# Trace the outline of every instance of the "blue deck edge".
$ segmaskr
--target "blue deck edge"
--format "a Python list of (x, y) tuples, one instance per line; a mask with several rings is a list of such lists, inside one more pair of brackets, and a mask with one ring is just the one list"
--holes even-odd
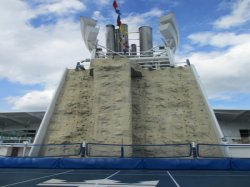
[(28, 157), (22, 158), (14, 157), (2, 157), (0, 160), (0, 168), (35, 168), (42, 169), (40, 168), (49, 169), (134, 169), (148, 169), (171, 170), (250, 170), (250, 159), (231, 158), (221, 159), (180, 159), (158, 158), (32, 158)]

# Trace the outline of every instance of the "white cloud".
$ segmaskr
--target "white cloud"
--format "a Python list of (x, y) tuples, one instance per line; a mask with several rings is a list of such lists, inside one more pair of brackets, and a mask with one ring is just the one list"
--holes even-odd
[[(37, 15), (35, 11), (29, 8), (24, 1), (13, 0), (11, 1), (1, 1), (0, 10), (0, 28), (1, 26), (0, 33), (0, 78), (5, 78), (13, 82), (18, 82), (24, 85), (27, 84), (42, 84), (46, 90), (28, 92), (23, 96), (14, 97), (15, 99), (10, 100), (16, 110), (24, 110), (28, 109), (28, 105), (31, 109), (40, 106), (45, 110), (44, 106), (48, 104), (50, 97), (45, 97), (40, 101), (46, 103), (41, 105), (36, 103), (35, 101), (25, 105), (23, 101), (28, 101), (26, 98), (31, 96), (40, 97), (38, 93), (44, 94), (48, 94), (47, 90), (53, 90), (58, 82), (61, 74), (66, 67), (70, 68), (74, 68), (77, 61), (90, 57), (90, 55), (83, 42), (80, 30), (80, 23), (76, 23), (70, 18), (58, 20), (56, 24), (50, 25), (43, 25), (37, 28), (32, 27), (27, 21)], [(63, 4), (63, 0), (61, 6), (64, 7), (64, 12), (70, 7), (74, 6), (72, 2), (70, 6)], [(54, 3), (54, 9), (50, 7), (50, 10), (56, 12), (57, 10), (55, 3), (59, 3), (59, 1), (53, 1)]]
[(93, 19), (98, 20), (98, 26), (100, 24), (104, 24), (104, 22), (108, 21), (108, 19), (104, 17), (100, 11), (94, 11), (92, 17)]
[(158, 1), (152, 0), (146, 0), (149, 1), (156, 3), (163, 3), (167, 4), (167, 7), (171, 9), (172, 8), (179, 6), (181, 3), (181, 1), (177, 0), (156, 0)]
[(238, 34), (238, 35), (232, 32), (223, 32), (219, 33), (211, 32), (202, 32), (198, 33), (195, 33), (188, 36), (188, 37), (193, 43), (198, 44), (202, 46), (209, 45), (217, 47), (225, 47), (232, 46), (243, 43), (246, 41), (248, 41), (250, 37), (250, 34)]
[[(1, 56), (0, 73), (1, 77), (4, 77), (15, 82), (19, 82), (24, 84), (43, 83), (55, 83), (55, 80), (50, 80), (51, 77), (55, 77), (54, 75), (58, 76), (65, 67), (73, 67), (76, 61), (89, 56), (81, 37), (80, 28), (80, 24), (70, 19), (65, 19), (57, 22), (56, 24), (48, 26), (42, 26), (38, 28), (34, 28), (27, 24), (27, 21), (34, 12), (26, 7), (23, 2), (16, 1), (16, 5), (10, 9), (5, 8), (13, 4), (6, 3), (6, 7), (0, 6), (0, 10), (5, 9), (4, 11), (0, 11), (0, 16), (2, 17), (13, 14), (8, 18), (8, 22), (0, 20), (1, 29), (0, 32), (0, 38), (2, 42), (0, 44), (0, 58)], [(16, 26), (14, 28), (10, 25)], [(7, 2), (13, 2), (12, 0)]]
[(114, 3), (109, 0), (99, 0), (95, 2), (98, 3), (100, 5), (105, 5), (109, 4), (112, 5), (110, 4)]
[(30, 111), (45, 110), (47, 107), (51, 99), (54, 92), (53, 90), (46, 90), (42, 91), (31, 91), (26, 94), (23, 96), (10, 97), (6, 98), (6, 101), (13, 106), (12, 109), (16, 111)]
[(214, 26), (217, 28), (226, 29), (244, 24), (250, 20), (250, 0), (238, 0), (233, 3), (232, 6), (232, 12), (228, 15), (224, 16), (220, 18), (214, 22)]
[(205, 86), (207, 92), (210, 99), (219, 99), (217, 98), (229, 100), (231, 97), (224, 95), (230, 93), (250, 93), (250, 81), (249, 83), (250, 76), (249, 72), (250, 66), (250, 54), (248, 51), (250, 47), (250, 42), (248, 39), (243, 43), (241, 43), (231, 47), (228, 50), (220, 52), (212, 52), (208, 53), (204, 52), (197, 52), (190, 54), (189, 58), (192, 64), (194, 64), (198, 71)]
[[(25, 25), (16, 32), (9, 31), (9, 37), (5, 38), (1, 38), (1, 41), (7, 41), (0, 44), (0, 54), (2, 63), (0, 65), (0, 73), (2, 77), (6, 77), (10, 80), (20, 82), (24, 84), (31, 83), (39, 83), (43, 82), (50, 83), (55, 81), (50, 79), (51, 74), (57, 74), (62, 71), (65, 67), (71, 67), (75, 65), (75, 62), (89, 55), (83, 42), (81, 36), (79, 24), (69, 21), (58, 22), (57, 24), (50, 27), (43, 27), (36, 29), (29, 27)], [(8, 71), (5, 71), (7, 67)]]
[[(241, 94), (250, 94), (250, 75), (247, 70), (250, 69), (250, 53), (247, 51), (250, 47), (250, 34), (248, 33), (236, 34), (236, 32), (219, 32), (210, 31), (204, 32), (194, 33), (188, 36), (192, 44), (197, 44), (200, 46), (210, 46), (218, 48), (225, 48), (218, 51), (212, 49), (212, 52), (199, 51), (189, 54), (190, 61), (195, 65), (204, 84), (209, 97), (211, 99), (219, 101), (232, 102), (236, 99), (235, 96)], [(232, 10), (230, 14), (222, 17), (214, 22), (214, 26), (217, 28), (227, 29), (236, 26), (244, 24), (250, 20), (250, 0), (238, 0), (233, 2), (230, 4), (223, 4), (226, 6), (231, 5)]]
[(59, 15), (71, 13), (74, 13), (81, 10), (85, 10), (86, 8), (86, 6), (79, 0), (52, 0), (48, 1), (42, 1), (43, 3), (38, 6), (36, 10), (36, 14), (38, 15), (45, 14), (49, 14), (51, 13)]
[(150, 19), (150, 17), (159, 17), (163, 15), (163, 11), (161, 9), (157, 8), (154, 8), (152, 9), (148, 12), (141, 14), (141, 17), (148, 19)]
[(163, 11), (157, 8), (154, 8), (149, 11), (141, 14), (136, 14), (132, 13), (127, 16), (128, 17), (123, 18), (123, 22), (128, 23), (129, 23), (130, 27), (131, 25), (134, 26), (141, 26), (146, 23), (148, 23), (150, 19), (157, 17), (159, 17), (163, 15)]
[(182, 49), (180, 49), (185, 51), (182, 53), (187, 53), (193, 51), (194, 49), (194, 47), (190, 45), (186, 44), (182, 46), (181, 45)]

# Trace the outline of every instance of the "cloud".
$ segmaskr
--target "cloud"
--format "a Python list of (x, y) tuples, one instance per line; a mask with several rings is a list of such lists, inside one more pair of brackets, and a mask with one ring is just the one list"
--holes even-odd
[[(29, 109), (41, 108), (45, 109), (44, 106), (48, 104), (51, 97), (45, 95), (53, 92), (47, 90), (53, 90), (57, 84), (62, 73), (66, 67), (70, 68), (74, 68), (77, 61), (91, 57), (82, 39), (80, 28), (80, 23), (77, 23), (70, 17), (58, 20), (55, 24), (45, 25), (35, 28), (29, 23), (30, 19), (37, 15), (34, 10), (29, 7), (24, 1), (13, 0), (11, 1), (1, 1), (0, 12), (0, 25), (1, 28), (0, 33), (0, 79), (5, 78), (12, 82), (17, 82), (24, 85), (29, 84), (40, 84), (45, 89), (40, 91), (35, 90), (26, 92), (26, 94), (22, 96), (13, 97), (6, 99), (15, 106), (13, 109), (20, 110), (23, 106), (23, 110)], [(63, 1), (52, 1), (52, 5), (45, 5), (46, 8), (42, 8), (59, 14), (56, 7), (62, 7), (64, 13), (77, 4), (72, 3), (69, 5)], [(43, 97), (40, 101), (46, 104), (36, 103), (36, 99), (32, 100), (29, 105), (28, 98)], [(81, 1), (71, 1), (76, 3)], [(59, 6), (59, 2), (63, 3)]]
[[(0, 38), (2, 42), (0, 44), (0, 55), (1, 59), (0, 70), (0, 76), (8, 79), (14, 82), (19, 82), (23, 84), (33, 84), (40, 83), (51, 84), (56, 82), (54, 78), (59, 76), (65, 67), (73, 67), (76, 61), (80, 60), (85, 57), (89, 57), (89, 53), (82, 40), (80, 30), (80, 24), (75, 22), (71, 19), (67, 19), (59, 20), (56, 24), (50, 25), (45, 25), (38, 28), (35, 28), (28, 24), (27, 22), (33, 13), (33, 10), (28, 9), (23, 2), (16, 1), (16, 5), (10, 9), (5, 10), (0, 12), (1, 17), (12, 14), (8, 19), (8, 22), (0, 20), (1, 29), (0, 32)], [(13, 5), (6, 3), (6, 7)], [(7, 2), (13, 2), (12, 0)]]
[(154, 3), (162, 3), (166, 4), (169, 8), (173, 8), (179, 6), (181, 3), (181, 1), (177, 0), (157, 0), (157, 2), (154, 0), (146, 0)]
[(232, 32), (201, 32), (199, 33), (195, 33), (188, 36), (188, 39), (190, 39), (192, 43), (197, 44), (201, 46), (209, 45), (221, 48), (225, 47), (232, 46), (243, 43), (248, 40), (249, 40), (250, 36), (250, 34), (236, 34)]
[(181, 51), (182, 49), (183, 53), (188, 53), (194, 50), (195, 48), (191, 45), (186, 44), (181, 46)]
[(249, 21), (250, 19), (250, 0), (238, 0), (233, 3), (231, 8), (232, 10), (230, 14), (222, 17), (215, 21), (213, 25), (217, 28), (222, 29), (229, 29), (229, 28), (241, 25)]
[[(188, 38), (191, 42), (193, 49), (199, 49), (188, 54), (188, 57), (195, 66), (198, 71), (207, 93), (214, 106), (218, 105), (226, 107), (236, 107), (236, 103), (241, 95), (250, 95), (250, 84), (249, 82), (250, 76), (247, 70), (250, 68), (250, 55), (248, 51), (250, 47), (250, 33), (237, 33), (237, 29), (235, 32), (216, 32), (212, 30), (211, 31), (194, 33), (188, 36)], [(214, 23), (214, 27), (221, 29), (227, 29), (244, 24), (250, 20), (250, 15), (249, 11), (250, 7), (250, 0), (239, 0), (227, 3), (222, 4), (227, 8), (231, 8), (231, 12), (229, 14), (218, 19)], [(209, 51), (203, 50), (207, 47), (212, 47)], [(234, 102), (234, 106), (229, 104)], [(203, 47), (205, 48), (198, 48)]]
[(36, 91), (31, 91), (24, 95), (23, 96), (9, 97), (6, 98), (6, 101), (13, 106), (12, 109), (16, 111), (36, 111), (40, 110), (42, 111), (46, 109), (51, 99), (54, 92), (54, 90), (48, 90), (38, 91), (34, 90)]
[(99, 5), (105, 5), (110, 4), (111, 5), (112, 4), (110, 0), (100, 0), (95, 2)]
[(244, 43), (240, 43), (229, 48), (229, 49), (221, 51), (203, 52), (197, 52), (191, 53), (188, 57), (193, 65), (194, 64), (198, 71), (202, 81), (205, 86), (207, 92), (210, 99), (227, 99), (225, 100), (233, 99), (232, 97), (228, 97), (228, 93), (246, 93), (250, 94), (250, 85), (249, 78), (250, 80), (250, 75), (248, 71), (250, 68), (250, 55), (248, 51), (250, 47), (250, 41), (246, 40)]
[(103, 16), (101, 12), (99, 11), (94, 11), (91, 17), (92, 18), (96, 20), (98, 20), (98, 25), (101, 24), (105, 24), (105, 22), (109, 21), (109, 19)]
[(74, 13), (78, 11), (82, 11), (86, 9), (86, 6), (79, 0), (49, 0), (45, 1), (39, 1), (43, 3), (37, 5), (35, 9), (36, 15), (49, 14), (58, 14), (56, 15), (70, 14)]
[(125, 23), (129, 23), (129, 25), (138, 26), (140, 26), (144, 24), (149, 22), (152, 18), (159, 17), (163, 15), (163, 11), (160, 9), (156, 8), (152, 8), (150, 11), (140, 14), (131, 13), (127, 16), (123, 18), (123, 20)]

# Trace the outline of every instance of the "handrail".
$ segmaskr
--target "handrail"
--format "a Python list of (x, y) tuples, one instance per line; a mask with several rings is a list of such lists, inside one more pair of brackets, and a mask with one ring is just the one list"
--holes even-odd
[[(87, 143), (86, 146), (86, 155), (89, 157), (128, 157), (126, 158), (135, 157), (141, 157), (162, 158), (168, 158), (187, 157), (191, 157), (192, 153), (192, 146), (190, 143), (178, 144), (109, 144), (91, 143)], [(152, 153), (152, 155), (148, 155), (148, 151)], [(151, 148), (152, 150), (149, 149)]]
[[(59, 96), (61, 90), (64, 84), (68, 71), (68, 69), (65, 69), (63, 73), (57, 88), (54, 93), (54, 95), (46, 113), (45, 114), (40, 126), (36, 135), (34, 142), (36, 144), (42, 143), (44, 139), (47, 129), (49, 122), (53, 114), (54, 108), (55, 110), (56, 101)], [(39, 149), (35, 149), (33, 146), (29, 154), (30, 156), (34, 156), (38, 155)]]
[[(205, 158), (250, 158), (250, 144), (197, 144), (197, 149), (198, 157)], [(215, 154), (216, 150), (218, 152)]]

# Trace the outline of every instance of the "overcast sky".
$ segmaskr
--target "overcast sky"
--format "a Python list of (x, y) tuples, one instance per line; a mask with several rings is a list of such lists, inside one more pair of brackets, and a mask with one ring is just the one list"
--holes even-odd
[[(116, 24), (116, 15), (112, 6), (113, 0), (0, 0), (0, 7), (0, 112), (23, 111), (37, 111), (46, 110), (62, 73), (65, 68), (74, 68), (77, 61), (91, 57), (82, 40), (79, 21), (81, 16), (90, 17), (96, 19), (100, 28), (99, 40), (101, 45), (105, 42), (105, 24)], [(118, 5), (122, 13), (121, 22), (129, 24), (129, 31), (137, 31), (138, 27), (148, 25), (153, 27), (155, 46), (161, 43), (161, 37), (158, 30), (159, 22), (159, 17), (170, 12), (175, 13), (180, 35), (180, 42), (176, 56), (177, 61), (184, 61), (188, 58), (196, 68), (204, 85), (212, 107), (216, 109), (250, 109), (250, 0), (118, 0)], [(129, 38), (139, 37), (135, 35)]]

